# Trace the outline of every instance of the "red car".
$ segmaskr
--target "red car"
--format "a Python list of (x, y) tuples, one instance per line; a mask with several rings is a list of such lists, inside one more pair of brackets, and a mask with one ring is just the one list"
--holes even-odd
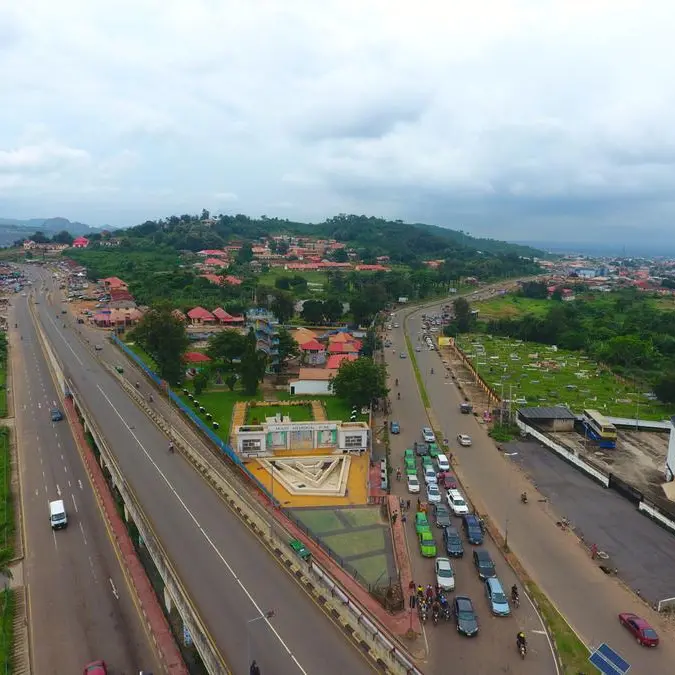
[(439, 484), (448, 490), (453, 489), (457, 489), (457, 482), (455, 477), (453, 474), (446, 472), (442, 472), (439, 476)]
[(618, 617), (621, 624), (629, 630), (641, 646), (656, 647), (659, 643), (659, 637), (655, 630), (642, 618), (632, 613), (621, 613)]
[(83, 671), (83, 675), (107, 675), (108, 672), (105, 663), (102, 659), (89, 664), (85, 666)]

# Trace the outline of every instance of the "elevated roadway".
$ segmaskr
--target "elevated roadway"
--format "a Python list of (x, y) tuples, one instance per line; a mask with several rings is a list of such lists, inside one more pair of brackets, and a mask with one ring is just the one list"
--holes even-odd
[[(28, 298), (17, 296), (10, 316), (10, 325), (19, 324), (12, 336), (13, 387), (20, 472), (23, 491), (22, 512), (25, 529), (25, 577), (30, 605), (30, 632), (34, 672), (46, 675), (81, 672), (84, 664), (103, 658), (115, 673), (130, 675), (142, 671), (160, 672), (156, 658), (123, 574), (67, 421), (51, 422), (50, 410), (58, 405), (58, 396), (27, 307)], [(70, 521), (67, 529), (52, 532), (49, 521), (48, 502), (63, 498)]]
[[(262, 675), (368, 673), (372, 668), (324, 614), (266, 551), (250, 532), (180, 455), (168, 453), (168, 440), (138, 408), (79, 338), (66, 316), (61, 313), (64, 306), (40, 285), (40, 302), (35, 309), (48, 338), (70, 378), (93, 415), (136, 495), (216, 642), (234, 673), (243, 675), (249, 673), (249, 658), (257, 659)], [(53, 292), (52, 280), (45, 270), (33, 269), (30, 274)], [(267, 611), (275, 611), (272, 618), (262, 618)]]

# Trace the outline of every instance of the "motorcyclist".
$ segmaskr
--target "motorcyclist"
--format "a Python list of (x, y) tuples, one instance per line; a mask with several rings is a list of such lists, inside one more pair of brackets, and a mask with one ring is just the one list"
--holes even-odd
[(428, 602), (432, 602), (434, 595), (432, 586), (429, 584), (426, 589), (426, 598)]
[(440, 605), (439, 600), (435, 599), (432, 604), (431, 608), (432, 614), (433, 617), (438, 618), (440, 615)]
[(173, 453), (174, 451), (174, 443), (171, 441), (170, 440), (168, 448), (170, 453)]
[(152, 403), (153, 403), (154, 399), (153, 395), (151, 392), (149, 395), (149, 402)]
[(430, 370), (430, 374), (432, 375), (434, 374), (434, 370), (432, 367)]
[(518, 649), (520, 649), (522, 645), (526, 649), (527, 649), (527, 645), (526, 638), (524, 631), (523, 632), (522, 630), (518, 632), (517, 637), (517, 645)]
[(519, 599), (519, 591), (517, 585), (518, 584), (513, 584), (512, 588), (511, 589), (511, 596), (513, 603), (517, 603)]
[(398, 388), (399, 382), (398, 378), (397, 377), (395, 380), (395, 386), (397, 386)]
[(420, 600), (423, 600), (424, 596), (424, 589), (422, 585), (418, 585), (417, 588), (417, 595)]
[(521, 495), (521, 502), (523, 503), (527, 503), (528, 501), (528, 499), (527, 492), (522, 492)]
[(442, 611), (444, 615), (448, 615), (447, 614), (449, 610), (449, 604), (447, 599), (443, 593), (442, 592), (439, 596), (439, 601), (441, 608)]
[(396, 471), (396, 480), (399, 481), (401, 480), (402, 472), (400, 466)]
[(397, 394), (397, 400), (400, 400), (401, 399), (401, 395), (399, 391)]

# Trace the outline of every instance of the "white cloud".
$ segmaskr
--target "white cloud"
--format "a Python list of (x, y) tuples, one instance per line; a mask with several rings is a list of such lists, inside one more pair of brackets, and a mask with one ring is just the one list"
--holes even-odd
[(282, 203), (285, 217), (315, 219), (350, 210), (413, 220), (427, 220), (501, 237), (561, 236), (560, 222), (590, 238), (596, 226), (661, 228), (670, 238), (671, 199), (675, 181), (675, 128), (671, 123), (675, 89), (669, 85), (675, 60), (671, 47), (675, 5), (664, 0), (647, 3), (630, 0), (456, 0), (411, 2), (400, 0), (287, 0), (283, 3), (243, 0), (122, 0), (109, 4), (78, 0), (25, 0), (0, 17), (0, 68), (3, 94), (12, 104), (0, 107), (0, 189), (6, 214), (30, 216), (71, 205), (78, 220), (126, 224), (211, 205), (259, 215)]

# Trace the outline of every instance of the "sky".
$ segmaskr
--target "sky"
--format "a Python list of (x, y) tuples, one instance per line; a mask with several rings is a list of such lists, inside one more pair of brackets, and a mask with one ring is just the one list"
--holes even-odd
[(440, 225), (477, 235), (512, 240), (675, 244), (675, 101), (673, 32), (675, 3), (664, 0), (433, 0), (241, 0), (0, 0), (0, 217), (20, 218), (61, 216), (93, 225), (126, 226), (175, 213), (242, 213), (317, 222), (338, 213), (357, 213)]

